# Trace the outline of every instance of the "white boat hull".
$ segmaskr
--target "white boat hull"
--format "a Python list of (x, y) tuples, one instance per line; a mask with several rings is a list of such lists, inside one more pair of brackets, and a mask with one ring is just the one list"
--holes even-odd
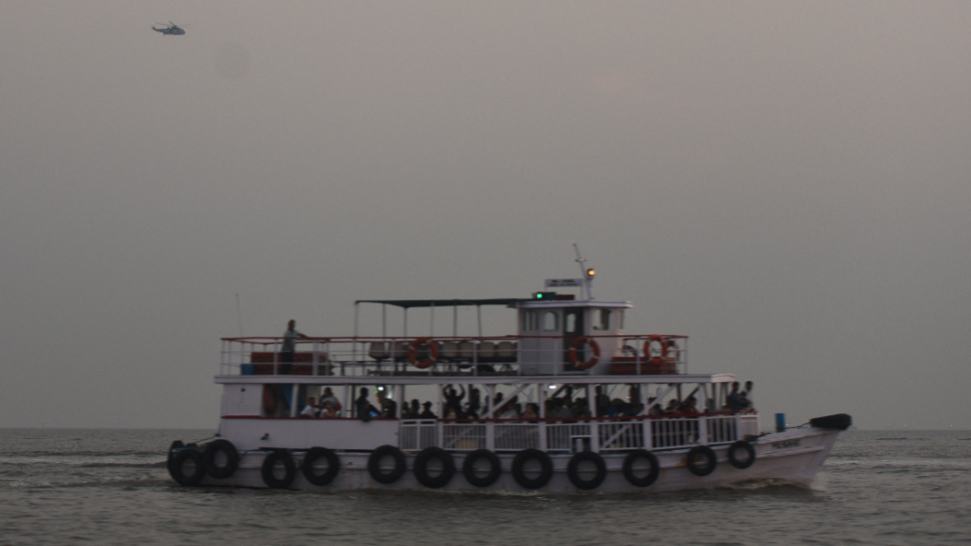
[[(686, 466), (687, 449), (654, 451), (661, 468), (658, 478), (652, 485), (642, 488), (630, 484), (623, 475), (624, 452), (602, 454), (608, 473), (602, 484), (591, 490), (582, 490), (573, 485), (567, 475), (567, 467), (573, 453), (550, 454), (553, 465), (553, 476), (545, 486), (534, 490), (524, 488), (514, 479), (511, 470), (514, 453), (498, 453), (503, 471), (498, 480), (488, 487), (476, 487), (467, 482), (462, 473), (462, 466), (466, 453), (452, 452), (456, 470), (452, 479), (439, 491), (463, 491), (564, 494), (655, 492), (708, 488), (752, 481), (771, 480), (808, 486), (815, 476), (836, 440), (839, 430), (806, 427), (763, 436), (752, 442), (757, 460), (747, 469), (734, 468), (728, 461), (728, 445), (713, 446), (717, 462), (715, 470), (707, 476), (696, 476)], [(430, 490), (417, 480), (413, 471), (413, 463), (417, 453), (406, 453), (406, 470), (400, 479), (390, 484), (380, 483), (373, 479), (368, 470), (369, 451), (337, 451), (341, 465), (340, 473), (326, 487), (309, 483), (299, 469), (305, 452), (293, 451), (292, 455), (297, 468), (296, 476), (290, 489), (332, 490), (337, 491), (375, 489)], [(214, 479), (207, 475), (202, 481), (202, 485), (266, 488), (261, 469), (268, 452), (255, 450), (240, 452), (239, 468), (227, 479)]]

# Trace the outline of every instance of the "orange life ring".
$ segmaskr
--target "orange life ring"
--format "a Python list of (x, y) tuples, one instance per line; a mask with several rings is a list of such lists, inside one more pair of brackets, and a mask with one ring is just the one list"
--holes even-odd
[[(600, 348), (596, 340), (583, 336), (576, 339), (570, 346), (568, 350), (568, 357), (571, 363), (579, 370), (586, 370), (592, 367), (599, 361), (600, 353)], [(583, 362), (579, 362), (576, 355), (577, 350), (584, 344), (589, 345), (593, 354), (591, 358)]]
[[(667, 339), (660, 335), (650, 335), (644, 344), (643, 350), (646, 359), (653, 360), (656, 358), (660, 358), (664, 360), (669, 360), (669, 352), (670, 346)], [(661, 348), (661, 357), (651, 357), (651, 344), (657, 342)]]
[[(409, 361), (418, 368), (423, 369), (428, 368), (435, 364), (439, 355), (437, 343), (427, 337), (415, 338), (409, 345), (408, 350)], [(427, 344), (429, 349), (429, 359), (418, 362), (417, 350), (422, 344)]]
[(269, 417), (275, 415), (279, 405), (279, 399), (275, 385), (264, 385), (263, 390), (263, 407)]

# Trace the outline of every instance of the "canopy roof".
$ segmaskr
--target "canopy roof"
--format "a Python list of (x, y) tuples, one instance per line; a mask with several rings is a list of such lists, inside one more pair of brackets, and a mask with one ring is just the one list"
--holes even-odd
[(502, 305), (506, 306), (533, 300), (526, 298), (493, 298), (491, 299), (443, 299), (421, 300), (359, 300), (355, 301), (355, 305), (362, 303), (376, 303), (392, 305), (404, 308), (421, 307), (475, 306), (488, 305)]

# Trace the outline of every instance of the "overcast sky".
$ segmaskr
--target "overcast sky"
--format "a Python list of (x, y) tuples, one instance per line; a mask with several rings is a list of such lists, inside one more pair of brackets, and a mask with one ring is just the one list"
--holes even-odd
[[(67, 1), (0, 0), (0, 365), (0, 427), (216, 427), (220, 394), (211, 377), (217, 372), (221, 336), (281, 335), (289, 318), (311, 335), (350, 335), (355, 298), (520, 297), (542, 288), (543, 278), (575, 276), (574, 241), (597, 270), (596, 297), (634, 301), (627, 332), (689, 334), (691, 372), (730, 372), (754, 381), (765, 428), (780, 411), (795, 425), (813, 416), (847, 411), (861, 428), (971, 428), (967, 399), (971, 381), (971, 30), (971, 2), (431, 2)], [(149, 27), (167, 21), (190, 25), (185, 36), (163, 36)]]

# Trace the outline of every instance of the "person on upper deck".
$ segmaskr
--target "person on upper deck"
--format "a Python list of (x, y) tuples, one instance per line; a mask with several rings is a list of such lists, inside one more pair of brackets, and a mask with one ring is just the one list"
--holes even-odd
[(308, 337), (295, 329), (296, 322), (292, 318), (288, 323), (287, 329), (283, 336), (280, 353), (280, 375), (289, 375), (294, 361), (296, 343), (295, 338), (304, 338)]
[(527, 420), (539, 420), (539, 408), (537, 404), (531, 402), (526, 404), (522, 419)]

